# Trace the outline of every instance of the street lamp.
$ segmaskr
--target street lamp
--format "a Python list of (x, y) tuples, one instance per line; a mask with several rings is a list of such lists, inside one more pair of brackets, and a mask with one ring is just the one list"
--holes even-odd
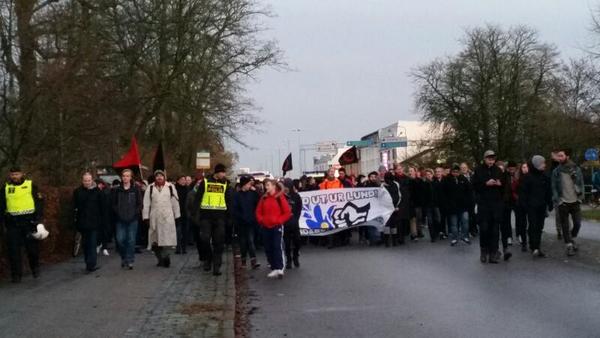
[(298, 128), (294, 129), (293, 129), (290, 131), (297, 133), (298, 148), (298, 152), (299, 172), (299, 176), (302, 176), (303, 170), (303, 162), (301, 158), (301, 149), (300, 140), (301, 134), (303, 130)]

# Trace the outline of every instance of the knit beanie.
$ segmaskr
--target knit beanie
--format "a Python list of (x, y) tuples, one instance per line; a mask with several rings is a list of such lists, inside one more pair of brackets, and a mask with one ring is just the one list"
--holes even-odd
[(542, 169), (542, 165), (545, 161), (545, 159), (543, 156), (539, 155), (534, 155), (531, 160), (532, 164), (534, 167), (536, 169), (541, 171)]
[(215, 165), (214, 172), (215, 174), (219, 173), (226, 172), (226, 167), (222, 164), (220, 163)]
[(240, 186), (242, 187), (244, 186), (252, 180), (254, 179), (249, 175), (242, 175), (240, 178)]

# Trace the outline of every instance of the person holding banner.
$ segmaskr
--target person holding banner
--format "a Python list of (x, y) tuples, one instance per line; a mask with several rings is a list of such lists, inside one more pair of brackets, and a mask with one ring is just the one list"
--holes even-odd
[(390, 237), (391, 239), (391, 246), (398, 246), (399, 228), (400, 228), (399, 207), (401, 200), (402, 195), (401, 195), (399, 183), (395, 181), (393, 173), (389, 172), (384, 175), (384, 186), (389, 193), (392, 198), (393, 205), (395, 209), (385, 226), (384, 232), (384, 236), (385, 246), (388, 247), (390, 246)]
[(300, 268), (299, 257), (299, 252), (301, 244), (301, 239), (299, 221), (302, 211), (302, 200), (294, 184), (293, 180), (286, 178), (283, 183), (285, 188), (284, 189), (285, 196), (290, 206), (292, 212), (292, 216), (284, 225), (284, 243), (286, 259), (286, 269), (292, 269), (292, 263), (296, 268)]
[(266, 193), (260, 200), (256, 210), (256, 218), (262, 229), (263, 243), (271, 271), (266, 277), (283, 279), (285, 259), (283, 255), (283, 226), (292, 216), (290, 207), (284, 195), (283, 190), (280, 184), (273, 180), (268, 179), (264, 181)]

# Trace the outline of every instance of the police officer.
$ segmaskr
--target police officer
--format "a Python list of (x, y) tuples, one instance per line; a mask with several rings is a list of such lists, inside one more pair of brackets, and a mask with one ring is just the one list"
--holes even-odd
[(193, 222), (196, 224), (199, 234), (202, 261), (204, 262), (204, 271), (209, 271), (212, 269), (214, 277), (221, 275), (222, 256), (224, 248), (226, 225), (230, 216), (228, 207), (232, 205), (232, 190), (226, 176), (226, 170), (225, 166), (221, 164), (216, 164), (213, 175), (204, 179), (199, 185), (190, 212)]
[(6, 227), (8, 253), (9, 257), (12, 279), (12, 283), (20, 283), (22, 278), (22, 247), (24, 246), (27, 252), (30, 268), (35, 279), (39, 277), (39, 242), (31, 236), (42, 216), (42, 202), (41, 195), (36, 187), (31, 180), (25, 179), (23, 172), (17, 167), (10, 168), (9, 181), (5, 184), (4, 193), (0, 194), (0, 207), (2, 219)]

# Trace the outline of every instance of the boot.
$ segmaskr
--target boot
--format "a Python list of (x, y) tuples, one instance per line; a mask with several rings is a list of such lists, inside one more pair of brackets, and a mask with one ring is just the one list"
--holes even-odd
[(171, 263), (170, 258), (169, 256), (168, 256), (163, 259), (163, 265), (165, 268), (169, 268)]
[(496, 252), (492, 252), (487, 256), (489, 256), (488, 261), (491, 264), (496, 264), (500, 263), (498, 262), (500, 254), (499, 251), (494, 251)]
[(486, 249), (482, 248), (481, 247), (480, 261), (483, 263), (487, 263), (488, 258), (487, 251)]
[(257, 262), (256, 258), (251, 258), (251, 267), (252, 269), (256, 269), (260, 267), (260, 263)]
[(293, 262), (296, 268), (299, 268), (300, 266), (299, 259), (299, 255), (296, 254), (293, 259)]
[(212, 262), (208, 260), (205, 260), (204, 263), (203, 269), (205, 272), (209, 272), (211, 270), (212, 266)]
[(246, 269), (247, 265), (246, 259), (242, 259), (241, 261), (241, 265), (244, 269), (245, 267)]

